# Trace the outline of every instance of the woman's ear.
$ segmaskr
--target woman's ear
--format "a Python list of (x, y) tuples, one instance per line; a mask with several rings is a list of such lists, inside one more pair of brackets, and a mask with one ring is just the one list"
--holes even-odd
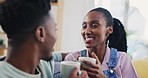
[(112, 34), (113, 32), (113, 27), (112, 26), (108, 26), (107, 29), (107, 34)]
[(38, 41), (40, 42), (44, 42), (45, 40), (45, 31), (44, 27), (41, 26), (37, 27), (37, 28), (35, 32), (35, 35)]

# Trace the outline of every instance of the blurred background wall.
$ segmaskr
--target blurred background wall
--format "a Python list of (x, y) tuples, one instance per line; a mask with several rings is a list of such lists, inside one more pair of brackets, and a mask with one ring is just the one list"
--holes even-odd
[[(87, 12), (93, 8), (101, 6), (109, 10), (113, 16), (121, 20), (125, 27), (126, 33), (127, 31), (128, 47), (128, 53), (132, 58), (133, 59), (139, 59), (143, 58), (148, 57), (148, 14), (147, 10), (148, 4), (147, 6), (148, 1), (144, 0), (57, 0), (57, 2), (52, 2), (52, 12), (54, 16), (57, 23), (57, 30), (58, 28), (57, 35), (58, 39), (55, 46), (55, 51), (61, 51), (65, 52), (74, 51), (80, 50), (85, 48), (84, 43), (81, 36), (80, 31), (81, 33), (81, 27), (83, 19)], [(5, 50), (7, 50), (7, 38), (4, 32), (3, 32), (0, 27), (0, 39), (3, 39), (4, 41), (4, 45), (6, 46)]]

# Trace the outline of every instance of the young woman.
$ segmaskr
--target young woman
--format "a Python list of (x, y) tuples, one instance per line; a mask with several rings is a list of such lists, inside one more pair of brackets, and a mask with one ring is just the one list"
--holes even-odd
[[(113, 31), (114, 27), (118, 27), (113, 25), (115, 24), (113, 23), (120, 23), (114, 25), (121, 25), (119, 20), (115, 19), (112, 18), (112, 16), (109, 11), (103, 8), (95, 8), (87, 13), (82, 24), (82, 29), (81, 33), (85, 43), (86, 49), (83, 49), (85, 50), (69, 53), (65, 58), (65, 60), (74, 60), (78, 58), (79, 56), (88, 57), (92, 57), (96, 59), (96, 64), (93, 64), (87, 61), (83, 61), (82, 68), (82, 69), (86, 70), (89, 75), (90, 78), (138, 78), (138, 77), (135, 70), (133, 66), (130, 57), (124, 52), (120, 52), (123, 51), (127, 51), (125, 31), (123, 31), (123, 28), (122, 26)], [(124, 47), (119, 47), (122, 46)], [(122, 30), (120, 30), (121, 28)], [(122, 33), (119, 33), (120, 32)], [(125, 38), (122, 38), (123, 37)], [(122, 51), (119, 51), (120, 50)]]

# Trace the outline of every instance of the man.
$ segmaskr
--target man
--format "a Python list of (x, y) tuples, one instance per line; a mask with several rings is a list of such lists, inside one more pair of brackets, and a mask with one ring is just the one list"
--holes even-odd
[[(0, 23), (2, 27), (2, 28), (7, 35), (8, 39), (8, 52), (6, 57), (3, 62), (2, 60), (0, 63), (0, 77), (3, 78), (49, 78), (53, 78), (54, 66), (54, 62), (52, 59), (52, 55), (53, 47), (56, 41), (56, 31), (55, 22), (53, 18), (53, 16), (50, 12), (50, 8), (51, 8), (50, 4), (50, 0), (6, 0), (0, 3)], [(82, 72), (82, 76), (77, 76), (77, 68), (75, 68), (71, 73), (71, 78), (83, 78), (87, 77), (87, 73), (86, 72)]]

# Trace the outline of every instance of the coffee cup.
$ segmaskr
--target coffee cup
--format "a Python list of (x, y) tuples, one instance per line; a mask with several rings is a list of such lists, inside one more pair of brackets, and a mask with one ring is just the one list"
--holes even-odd
[(60, 72), (61, 78), (68, 78), (68, 77), (72, 70), (76, 67), (78, 68), (78, 75), (81, 75), (80, 66), (80, 62), (68, 61), (62, 61), (60, 67)]
[(96, 59), (89, 57), (79, 57), (78, 60), (81, 61), (88, 61), (94, 64), (96, 64)]

